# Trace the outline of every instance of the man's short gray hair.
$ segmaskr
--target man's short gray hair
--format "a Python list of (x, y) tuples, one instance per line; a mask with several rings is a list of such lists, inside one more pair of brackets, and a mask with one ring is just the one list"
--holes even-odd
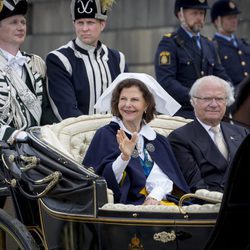
[(218, 77), (213, 75), (208, 75), (210, 76), (205, 76), (200, 78), (195, 81), (190, 90), (189, 93), (191, 100), (190, 100), (192, 104), (192, 98), (197, 95), (198, 90), (201, 85), (209, 81), (210, 82), (216, 82), (225, 88), (226, 95), (227, 101), (227, 106), (229, 106), (235, 101), (234, 96), (234, 88), (231, 84), (231, 83), (224, 80)]

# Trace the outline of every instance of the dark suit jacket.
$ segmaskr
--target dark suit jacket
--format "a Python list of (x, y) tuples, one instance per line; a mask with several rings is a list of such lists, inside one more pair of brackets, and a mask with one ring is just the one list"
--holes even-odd
[(245, 128), (223, 122), (221, 122), (221, 127), (224, 138), (228, 148), (229, 156), (228, 161), (224, 158), (207, 132), (197, 120), (194, 121), (175, 130), (168, 137), (178, 162), (181, 168), (185, 178), (190, 187), (191, 191), (194, 191), (201, 188), (205, 188), (212, 191), (218, 191), (223, 192), (229, 166), (239, 146), (248, 133), (248, 132)]

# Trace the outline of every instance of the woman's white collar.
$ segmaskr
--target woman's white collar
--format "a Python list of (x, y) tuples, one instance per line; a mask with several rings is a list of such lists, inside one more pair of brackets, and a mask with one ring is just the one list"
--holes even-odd
[[(138, 133), (138, 134), (143, 136), (144, 137), (149, 140), (154, 140), (156, 137), (156, 132), (147, 124), (143, 122), (141, 129)], [(114, 116), (113, 118), (112, 116), (112, 121), (118, 123), (121, 128), (126, 132), (131, 135), (132, 133), (128, 130), (127, 130), (122, 121), (120, 118)]]

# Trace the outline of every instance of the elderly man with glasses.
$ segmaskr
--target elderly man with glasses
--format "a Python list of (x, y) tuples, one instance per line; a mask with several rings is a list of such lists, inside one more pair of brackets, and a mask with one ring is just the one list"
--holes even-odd
[(222, 79), (212, 75), (199, 78), (193, 85), (189, 93), (190, 97), (190, 101), (194, 109), (195, 115), (195, 120), (172, 132), (168, 137), (178, 162), (181, 168), (185, 178), (190, 187), (191, 191), (195, 192), (198, 189), (204, 188), (213, 191), (223, 192), (228, 170), (231, 162), (239, 146), (249, 132), (244, 128), (228, 123), (222, 121), (227, 106), (231, 105), (234, 100), (233, 94), (233, 90), (230, 84)]

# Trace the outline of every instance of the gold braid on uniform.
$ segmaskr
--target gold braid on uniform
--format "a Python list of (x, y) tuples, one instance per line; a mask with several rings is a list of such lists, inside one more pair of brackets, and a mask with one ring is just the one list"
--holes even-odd
[(32, 72), (34, 73), (38, 72), (41, 76), (43, 78), (45, 78), (46, 74), (46, 65), (44, 61), (40, 56), (32, 54), (31, 58)]

